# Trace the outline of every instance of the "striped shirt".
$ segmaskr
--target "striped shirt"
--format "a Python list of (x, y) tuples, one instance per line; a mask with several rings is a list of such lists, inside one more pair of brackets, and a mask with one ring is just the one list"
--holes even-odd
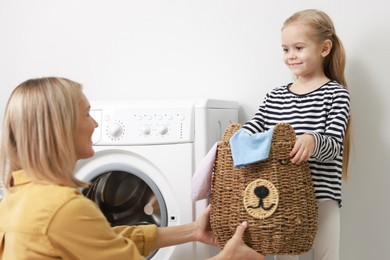
[(242, 126), (252, 133), (261, 132), (265, 131), (273, 127), (278, 123), (283, 122), (289, 123), (295, 130), (297, 135), (301, 135), (305, 133), (309, 133), (313, 135), (316, 142), (313, 154), (308, 161), (312, 176), (313, 184), (317, 200), (337, 200), (341, 206), (342, 167), (343, 145), (343, 141), (350, 114), (350, 98), (348, 90), (335, 81), (330, 81), (319, 88), (309, 93), (301, 95), (295, 94), (288, 89), (291, 83), (285, 86), (277, 87), (267, 94), (254, 117)]

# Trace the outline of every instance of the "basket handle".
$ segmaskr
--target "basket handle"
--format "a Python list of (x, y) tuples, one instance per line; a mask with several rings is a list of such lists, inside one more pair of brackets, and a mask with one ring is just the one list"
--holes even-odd
[(234, 134), (236, 132), (240, 129), (241, 129), (242, 125), (238, 123), (232, 123), (225, 129), (224, 134), (222, 138), (222, 142), (229, 142), (229, 140)]

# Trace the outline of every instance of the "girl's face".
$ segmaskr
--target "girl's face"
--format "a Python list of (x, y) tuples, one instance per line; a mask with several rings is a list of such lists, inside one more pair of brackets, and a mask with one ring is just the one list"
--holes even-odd
[(90, 105), (86, 97), (83, 95), (82, 99), (79, 104), (79, 112), (76, 133), (74, 143), (75, 141), (76, 154), (78, 159), (83, 159), (88, 158), (94, 155), (94, 152), (92, 148), (92, 135), (95, 129), (98, 125), (96, 121), (89, 115), (90, 109)]
[(296, 77), (304, 77), (309, 78), (321, 75), (324, 75), (322, 65), (324, 56), (323, 55), (323, 45), (314, 39), (311, 28), (302, 24), (293, 24), (287, 25), (282, 31), (282, 46), (284, 53), (284, 62)]

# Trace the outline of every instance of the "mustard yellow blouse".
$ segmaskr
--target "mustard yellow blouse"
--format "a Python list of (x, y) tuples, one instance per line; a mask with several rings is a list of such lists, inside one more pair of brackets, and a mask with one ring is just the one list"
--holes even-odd
[(109, 223), (95, 203), (84, 197), (77, 189), (51, 184), (40, 184), (32, 182), (24, 171), (17, 171), (12, 173), (14, 185), (7, 193), (5, 197), (0, 203), (0, 259), (114, 259), (143, 259), (142, 255), (147, 255), (155, 249), (157, 229), (156, 225), (134, 226), (125, 226), (111, 227)]

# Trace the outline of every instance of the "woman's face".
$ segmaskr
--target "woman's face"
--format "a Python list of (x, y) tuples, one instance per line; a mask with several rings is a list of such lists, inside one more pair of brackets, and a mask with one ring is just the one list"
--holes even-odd
[(96, 121), (89, 115), (90, 109), (90, 105), (86, 97), (83, 95), (82, 99), (79, 104), (79, 112), (76, 132), (75, 137), (75, 143), (76, 153), (77, 159), (85, 159), (94, 156), (94, 151), (92, 147), (92, 135), (95, 129), (98, 125)]

